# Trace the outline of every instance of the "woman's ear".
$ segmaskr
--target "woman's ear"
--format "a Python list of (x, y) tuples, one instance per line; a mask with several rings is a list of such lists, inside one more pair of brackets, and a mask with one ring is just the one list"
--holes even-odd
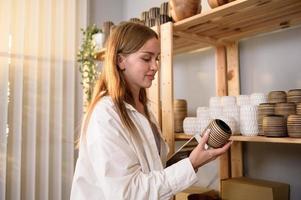
[(117, 56), (117, 64), (119, 68), (121, 71), (125, 70), (125, 62), (124, 64), (125, 60), (125, 57), (119, 54)]

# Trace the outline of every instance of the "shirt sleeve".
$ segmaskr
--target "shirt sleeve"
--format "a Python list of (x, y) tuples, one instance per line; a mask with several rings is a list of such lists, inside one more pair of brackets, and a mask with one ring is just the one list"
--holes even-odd
[(94, 172), (97, 177), (97, 185), (99, 185), (104, 193), (105, 199), (113, 199), (117, 200), (126, 199), (169, 199), (175, 194), (185, 189), (197, 181), (197, 177), (189, 159), (184, 159), (160, 171), (151, 171), (148, 173), (143, 173), (138, 157), (126, 138), (119, 123), (119, 125), (115, 119), (96, 120), (91, 118), (88, 130), (87, 142), (88, 154), (92, 164)]

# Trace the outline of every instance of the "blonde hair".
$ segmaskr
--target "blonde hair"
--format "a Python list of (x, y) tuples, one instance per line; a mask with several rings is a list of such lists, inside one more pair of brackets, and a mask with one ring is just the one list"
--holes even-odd
[[(104, 96), (110, 96), (117, 110), (117, 112), (125, 128), (131, 133), (137, 132), (137, 127), (135, 127), (134, 123), (130, 118), (127, 112), (124, 102), (126, 102), (134, 106), (134, 100), (132, 94), (127, 85), (122, 72), (117, 63), (118, 55), (126, 56), (138, 51), (149, 39), (154, 38), (158, 39), (158, 35), (151, 29), (143, 25), (131, 22), (127, 22), (119, 25), (114, 28), (108, 39), (103, 68), (101, 74), (94, 87), (92, 98), (83, 121), (81, 135), (85, 136), (89, 120), (92, 112), (97, 102)], [(140, 88), (139, 99), (143, 104), (148, 119), (149, 121), (149, 113), (146, 105), (147, 101), (146, 91), (145, 88)]]

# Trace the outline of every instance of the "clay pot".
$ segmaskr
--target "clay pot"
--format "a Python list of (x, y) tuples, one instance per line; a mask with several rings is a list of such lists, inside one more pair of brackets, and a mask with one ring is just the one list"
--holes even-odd
[[(215, 148), (219, 148), (225, 145), (230, 137), (232, 133), (231, 128), (223, 121), (219, 119), (215, 119), (211, 121), (207, 128), (208, 129), (210, 129), (209, 136), (207, 143), (210, 147)], [(203, 134), (207, 131), (206, 130), (202, 132), (204, 133)]]
[(215, 8), (219, 6), (223, 5), (229, 2), (229, 0), (208, 0), (208, 3), (211, 8)]
[(169, 0), (169, 6), (171, 15), (174, 21), (176, 22), (181, 20), (192, 16), (198, 14), (201, 10), (201, 6), (200, 4), (201, 0)]

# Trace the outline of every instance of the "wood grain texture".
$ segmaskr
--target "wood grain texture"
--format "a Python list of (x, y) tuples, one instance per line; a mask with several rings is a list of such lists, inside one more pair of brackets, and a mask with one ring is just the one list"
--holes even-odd
[(227, 95), (227, 81), (226, 79), (227, 69), (226, 62), (227, 64), (226, 55), (226, 50), (224, 46), (217, 46), (215, 52), (215, 61), (216, 79), (216, 95), (219, 96), (223, 96)]
[(174, 125), (173, 102), (174, 97), (173, 90), (173, 64), (172, 60), (173, 52), (173, 39), (172, 35), (173, 29), (173, 24), (170, 22), (161, 25), (161, 32), (160, 30), (161, 36), (161, 74), (162, 82), (161, 80), (162, 94), (161, 98), (162, 102), (162, 132), (165, 139), (169, 146), (170, 150), (169, 155), (173, 153), (175, 149), (174, 140)]
[[(297, 0), (288, 0), (284, 1), (280, 0), (237, 0), (208, 11), (198, 14), (175, 23), (174, 25), (174, 49), (175, 53), (180, 53), (194, 51), (199, 48), (206, 48), (212, 46), (211, 41), (215, 41), (218, 45), (236, 41), (256, 35), (270, 32), (300, 25), (301, 23), (301, 1)], [(178, 35), (177, 32), (188, 34), (193, 34), (195, 38), (199, 38), (198, 41), (201, 41), (200, 37), (203, 37), (204, 42), (200, 42), (196, 45), (190, 38), (175, 37)]]

